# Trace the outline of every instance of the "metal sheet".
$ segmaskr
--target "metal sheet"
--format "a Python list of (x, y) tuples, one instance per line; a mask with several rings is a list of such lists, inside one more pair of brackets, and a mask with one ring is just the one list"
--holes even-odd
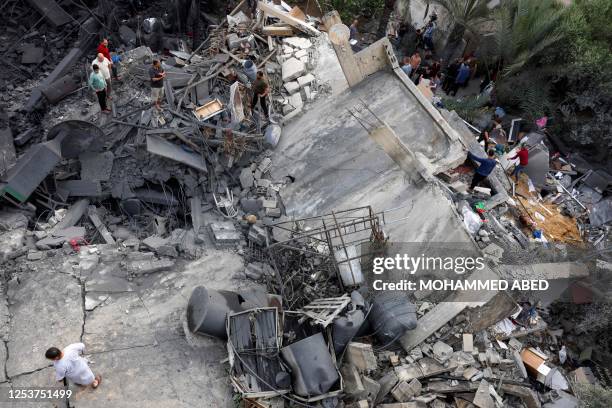
[(300, 396), (307, 397), (323, 394), (331, 390), (340, 378), (337, 368), (334, 364), (322, 334), (318, 333), (281, 349), (281, 354), (285, 362), (290, 366), (292, 373), (293, 388), (295, 393)]

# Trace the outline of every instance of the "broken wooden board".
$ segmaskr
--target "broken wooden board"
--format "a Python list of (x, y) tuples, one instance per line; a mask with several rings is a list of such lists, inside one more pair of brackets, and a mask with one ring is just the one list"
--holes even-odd
[(262, 28), (262, 32), (264, 35), (271, 36), (294, 36), (294, 32), (291, 26), (285, 25), (283, 26), (266, 26)]
[(316, 36), (320, 35), (320, 31), (314, 28), (302, 21), (292, 16), (288, 13), (283, 12), (277, 9), (271, 5), (261, 2), (259, 2), (257, 7), (269, 16), (277, 18), (282, 21), (294, 27), (307, 34), (311, 35)]
[(223, 106), (221, 102), (217, 99), (216, 99), (207, 103), (202, 106), (198, 107), (193, 111), (195, 116), (200, 120), (206, 120), (214, 116), (219, 113), (223, 110)]
[(289, 15), (295, 18), (304, 22), (306, 21), (306, 14), (297, 6), (295, 6), (290, 10)]

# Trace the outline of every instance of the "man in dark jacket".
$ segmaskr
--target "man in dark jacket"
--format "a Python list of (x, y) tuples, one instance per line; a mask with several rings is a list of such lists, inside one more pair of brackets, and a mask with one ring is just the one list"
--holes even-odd
[(477, 185), (488, 177), (495, 167), (496, 163), (495, 156), (495, 152), (493, 149), (489, 149), (487, 153), (488, 157), (486, 158), (481, 158), (472, 154), (471, 152), (468, 152), (468, 158), (472, 159), (480, 164), (476, 170), (471, 183), (469, 190), (473, 190)]

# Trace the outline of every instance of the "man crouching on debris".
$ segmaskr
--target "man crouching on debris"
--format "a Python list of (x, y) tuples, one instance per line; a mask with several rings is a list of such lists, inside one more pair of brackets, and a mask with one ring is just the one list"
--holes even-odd
[(469, 190), (473, 190), (478, 184), (488, 177), (488, 176), (493, 170), (496, 164), (495, 156), (495, 152), (493, 149), (489, 149), (487, 153), (488, 157), (486, 158), (481, 158), (474, 155), (470, 152), (468, 152), (468, 158), (469, 158), (481, 164), (479, 166), (476, 170), (471, 183)]
[(86, 361), (81, 355), (85, 350), (85, 345), (82, 343), (74, 343), (61, 350), (55, 347), (50, 348), (45, 352), (45, 357), (53, 362), (56, 374), (56, 381), (62, 381), (66, 378), (77, 385), (86, 386), (91, 385), (94, 389), (98, 387), (101, 382), (101, 375), (94, 376)]
[(106, 81), (101, 73), (98, 64), (92, 64), (93, 71), (90, 75), (88, 83), (89, 87), (93, 89), (97, 96), (100, 107), (102, 113), (108, 113), (112, 112), (107, 108), (107, 85)]
[(152, 66), (149, 70), (149, 74), (151, 81), (151, 93), (153, 101), (157, 110), (161, 111), (161, 101), (164, 95), (163, 81), (166, 75), (162, 68), (159, 60), (154, 60)]
[(266, 80), (265, 80), (263, 71), (257, 71), (257, 77), (253, 84), (252, 88), (253, 94), (253, 99), (251, 105), (251, 110), (254, 110), (257, 103), (259, 101), (266, 120), (267, 120), (268, 116), (268, 108), (266, 98), (269, 92), (269, 86)]

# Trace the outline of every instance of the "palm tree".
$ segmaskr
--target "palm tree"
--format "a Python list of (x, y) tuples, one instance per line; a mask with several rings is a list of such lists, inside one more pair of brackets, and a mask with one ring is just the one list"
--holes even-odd
[(477, 33), (480, 25), (487, 20), (490, 10), (487, 6), (488, 0), (432, 0), (446, 10), (452, 23), (453, 27), (449, 36), (447, 44), (441, 56), (447, 61), (453, 55), (457, 48), (461, 43), (466, 31)]
[(534, 60), (563, 38), (563, 34), (560, 29), (565, 9), (558, 4), (556, 0), (507, 0), (494, 12), (494, 29), (492, 39), (488, 44), (485, 54), (497, 63), (502, 77), (509, 77), (519, 72), (530, 62)]

